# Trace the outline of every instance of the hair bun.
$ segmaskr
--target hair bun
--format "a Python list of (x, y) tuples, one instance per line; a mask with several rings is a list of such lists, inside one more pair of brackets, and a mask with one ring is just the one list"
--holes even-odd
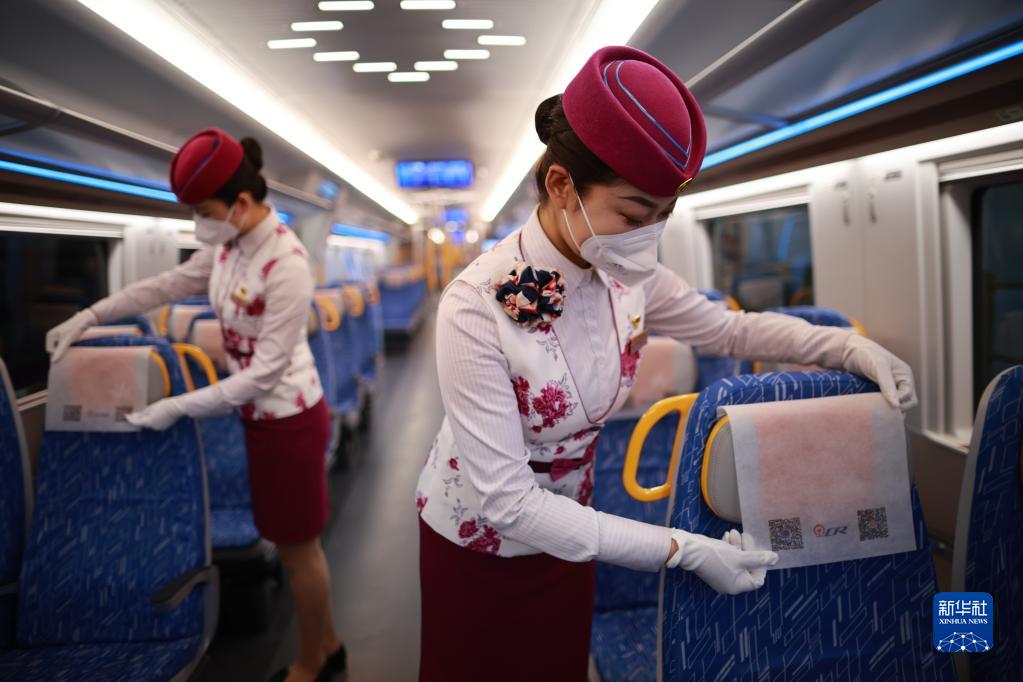
[(536, 131), (541, 142), (547, 145), (553, 133), (553, 120), (552, 113), (558, 106), (561, 103), (562, 95), (558, 94), (548, 98), (539, 104), (536, 110), (534, 119)]
[(263, 168), (263, 154), (261, 146), (258, 141), (251, 137), (244, 137), (239, 141), (245, 157), (257, 172)]

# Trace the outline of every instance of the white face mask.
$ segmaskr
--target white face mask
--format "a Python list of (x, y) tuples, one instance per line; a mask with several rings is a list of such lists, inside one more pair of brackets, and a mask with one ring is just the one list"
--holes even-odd
[(577, 242), (568, 219), (567, 211), (562, 210), (567, 229), (582, 258), (627, 286), (634, 286), (653, 275), (658, 262), (658, 245), (666, 220), (619, 234), (609, 235), (598, 235), (593, 229), (582, 201), (577, 195), (584, 218), (591, 235), (581, 246)]
[(236, 205), (232, 205), (226, 218), (222, 220), (201, 216), (193, 213), (193, 220), (196, 226), (195, 235), (197, 240), (208, 245), (220, 245), (237, 236), (240, 230), (229, 221)]

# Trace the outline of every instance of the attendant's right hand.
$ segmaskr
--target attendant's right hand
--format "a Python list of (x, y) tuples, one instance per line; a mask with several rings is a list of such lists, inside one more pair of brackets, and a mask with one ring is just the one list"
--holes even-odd
[(51, 363), (59, 362), (71, 344), (78, 340), (87, 328), (98, 324), (98, 319), (91, 309), (85, 309), (77, 313), (72, 317), (48, 331), (45, 341), (46, 351), (51, 354)]
[(742, 539), (737, 531), (726, 532), (723, 541), (677, 529), (671, 529), (671, 537), (677, 548), (665, 565), (669, 568), (679, 567), (693, 572), (718, 593), (734, 595), (763, 587), (766, 575), (766, 568), (778, 562), (776, 552), (742, 549)]

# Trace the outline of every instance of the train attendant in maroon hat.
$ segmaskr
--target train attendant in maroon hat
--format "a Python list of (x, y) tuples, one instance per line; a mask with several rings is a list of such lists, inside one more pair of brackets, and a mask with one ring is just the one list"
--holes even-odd
[(677, 198), (696, 177), (704, 156), (707, 135), (700, 107), (680, 79), (658, 60), (636, 49), (608, 46), (593, 55), (563, 93), (541, 103), (535, 117), (537, 134), (547, 147), (534, 172), (541, 203), (528, 222), (474, 262), (446, 289), (438, 309), (437, 338), (439, 382), (446, 416), (418, 481), (422, 630), (421, 681), (586, 680), (596, 559), (644, 571), (691, 570), (717, 592), (734, 594), (759, 588), (777, 556), (771, 552), (743, 550), (743, 536), (732, 530), (721, 540), (597, 512), (590, 505), (596, 444), (603, 423), (625, 402), (647, 333), (657, 332), (715, 354), (848, 369), (877, 381), (889, 402), (907, 409), (916, 403), (910, 367), (876, 344), (846, 330), (814, 326), (790, 316), (726, 311), (706, 299), (658, 261), (658, 239)]
[(204, 417), (233, 407), (240, 411), (244, 423), (255, 524), (265, 538), (276, 543), (291, 585), (299, 621), (300, 643), (297, 660), (273, 679), (303, 682), (344, 670), (347, 655), (336, 634), (331, 613), (329, 573), (318, 537), (326, 522), (328, 507), (324, 460), (329, 438), (329, 414), (305, 332), (315, 283), (305, 248), (266, 201), (267, 185), (260, 172), (263, 157), (258, 143), (250, 138), (237, 141), (219, 129), (205, 129), (187, 141), (174, 157), (170, 169), (171, 187), (181, 203), (193, 209), (197, 239), (205, 245), (185, 263), (172, 270), (131, 285), (78, 314), (49, 332), (46, 343), (55, 363), (88, 326), (134, 315), (190, 295), (207, 294), (220, 322), (231, 377), (205, 388), (159, 401), (125, 418), (136, 426), (163, 431), (181, 417)]

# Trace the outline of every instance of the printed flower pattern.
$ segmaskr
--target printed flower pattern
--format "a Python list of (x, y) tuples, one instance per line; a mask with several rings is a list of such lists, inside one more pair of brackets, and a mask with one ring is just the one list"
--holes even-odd
[(530, 387), (528, 380), (523, 377), (517, 377), (512, 380), (520, 415), (528, 417), (530, 413), (529, 394)]
[(623, 381), (626, 386), (631, 386), (634, 384), (640, 358), (640, 350), (630, 352), (628, 343), (621, 353), (621, 373)]
[(565, 288), (560, 273), (556, 270), (535, 269), (521, 260), (516, 262), (514, 269), (496, 282), (496, 298), (501, 303), (506, 314), (520, 326), (533, 328), (543, 323), (550, 323), (562, 314)]
[(501, 539), (497, 531), (480, 517), (480, 518), (462, 522), (457, 531), (464, 547), (474, 551), (486, 554), (496, 555), (500, 549)]
[(560, 380), (548, 382), (536, 395), (531, 392), (529, 382), (523, 377), (514, 377), (512, 382), (520, 415), (531, 422), (530, 430), (534, 433), (540, 433), (545, 429), (550, 429), (574, 413), (576, 406), (569, 389), (567, 375), (563, 375)]

